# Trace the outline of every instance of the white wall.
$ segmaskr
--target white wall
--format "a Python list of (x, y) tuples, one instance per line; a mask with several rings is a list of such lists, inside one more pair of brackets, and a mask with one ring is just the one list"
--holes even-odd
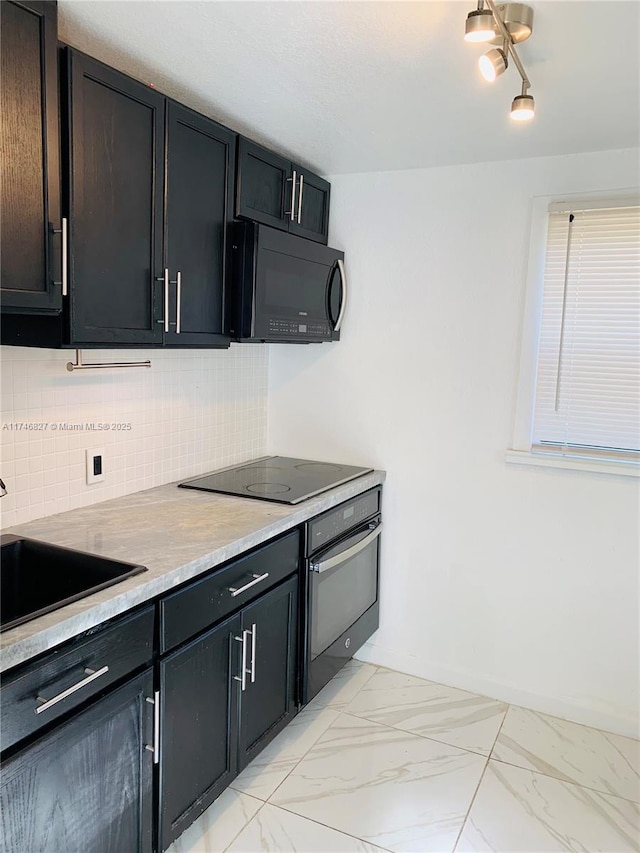
[(344, 248), (351, 281), (350, 303), (341, 343), (308, 348), (272, 347), (269, 372), (269, 450), (294, 455), (372, 465), (386, 469), (381, 628), (360, 656), (390, 667), (627, 734), (636, 731), (639, 699), (638, 488), (634, 478), (508, 465), (503, 456), (511, 442), (532, 197), (638, 186), (638, 150), (630, 150), (423, 170), (342, 176), (332, 180), (332, 244)]
[[(268, 347), (234, 345), (228, 350), (96, 350), (83, 352), (84, 362), (151, 360), (151, 368), (105, 369), (67, 372), (65, 364), (76, 356), (73, 351), (1, 347), (0, 474), (9, 491), (0, 504), (4, 527), (195, 475), (265, 454), (266, 439)], [(105, 482), (87, 486), (85, 475), (85, 449), (103, 448)]]

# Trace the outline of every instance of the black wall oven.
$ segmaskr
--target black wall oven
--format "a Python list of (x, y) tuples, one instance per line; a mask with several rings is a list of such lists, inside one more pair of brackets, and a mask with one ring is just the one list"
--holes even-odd
[(346, 282), (342, 252), (306, 239), (255, 223), (235, 223), (232, 229), (233, 285), (229, 332), (238, 341), (251, 341), (305, 343), (339, 340), (340, 328), (346, 305)]
[(379, 622), (379, 590), (381, 515), (381, 489), (375, 488), (325, 513), (306, 524), (306, 597), (303, 660), (302, 698), (304, 704), (311, 700), (377, 629)]

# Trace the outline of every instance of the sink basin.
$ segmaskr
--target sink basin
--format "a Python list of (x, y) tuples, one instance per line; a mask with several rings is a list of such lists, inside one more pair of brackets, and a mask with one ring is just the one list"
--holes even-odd
[(145, 571), (145, 567), (114, 560), (12, 535), (2, 535), (0, 541), (0, 632), (9, 629)]

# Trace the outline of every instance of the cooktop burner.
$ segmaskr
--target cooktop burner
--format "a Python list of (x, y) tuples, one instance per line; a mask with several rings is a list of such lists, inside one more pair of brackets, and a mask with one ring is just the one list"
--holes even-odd
[(329, 489), (371, 472), (374, 469), (352, 466), (348, 466), (286, 457), (274, 456), (260, 459), (211, 473), (179, 484), (181, 487), (233, 495), (288, 504), (295, 504)]

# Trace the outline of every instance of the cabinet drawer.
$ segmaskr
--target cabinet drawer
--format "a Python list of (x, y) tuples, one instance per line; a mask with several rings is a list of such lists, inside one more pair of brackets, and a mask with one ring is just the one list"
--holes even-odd
[(2, 720), (2, 751), (8, 748), (126, 675), (151, 661), (153, 653), (154, 607), (150, 606), (135, 614), (117, 621), (90, 637), (67, 644), (33, 664), (28, 664), (10, 672), (2, 678), (0, 697), (0, 712)]
[(223, 567), (179, 591), (164, 598), (160, 603), (160, 635), (161, 653), (165, 652), (200, 632), (261, 594), (298, 569), (300, 546), (299, 531), (295, 531)]

